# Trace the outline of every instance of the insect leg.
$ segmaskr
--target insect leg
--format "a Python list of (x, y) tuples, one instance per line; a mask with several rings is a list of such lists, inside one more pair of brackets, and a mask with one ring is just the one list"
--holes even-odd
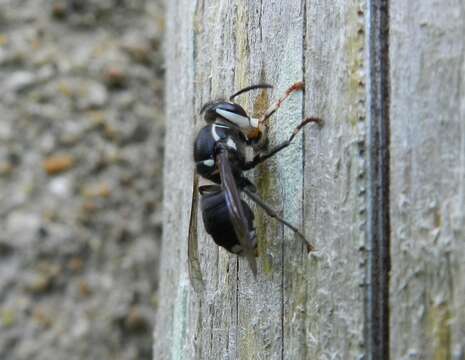
[(290, 145), (292, 141), (299, 131), (306, 125), (311, 122), (314, 122), (320, 124), (322, 123), (322, 119), (310, 117), (303, 120), (293, 131), (289, 139), (271, 149), (270, 151), (264, 154), (258, 154), (250, 161), (245, 164), (243, 168), (244, 170), (248, 170), (254, 167), (264, 161), (273, 156), (280, 151)]
[(243, 190), (249, 198), (253, 201), (265, 211), (270, 217), (274, 218), (289, 228), (297, 234), (305, 244), (308, 252), (315, 250), (313, 246), (297, 228), (279, 216), (277, 212), (270, 206), (266, 203), (257, 195), (253, 192), (248, 189), (249, 188), (244, 188)]

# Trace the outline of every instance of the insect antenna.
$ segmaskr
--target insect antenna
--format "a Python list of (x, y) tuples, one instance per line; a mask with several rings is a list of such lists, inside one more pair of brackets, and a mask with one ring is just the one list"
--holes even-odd
[(231, 95), (229, 99), (231, 101), (236, 97), (239, 95), (252, 90), (257, 89), (263, 89), (267, 88), (269, 89), (273, 88), (273, 86), (268, 84), (255, 84), (257, 85), (252, 85), (244, 88)]

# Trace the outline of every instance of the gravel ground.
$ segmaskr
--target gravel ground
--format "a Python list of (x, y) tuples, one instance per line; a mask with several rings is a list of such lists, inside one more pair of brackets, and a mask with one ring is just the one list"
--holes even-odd
[(153, 315), (156, 307), (157, 268), (161, 231), (161, 178), (164, 127), (162, 105), (163, 76), (161, 42), (164, 23), (161, 0), (0, 0), (0, 172), (0, 359), (67, 359), (151, 359)]

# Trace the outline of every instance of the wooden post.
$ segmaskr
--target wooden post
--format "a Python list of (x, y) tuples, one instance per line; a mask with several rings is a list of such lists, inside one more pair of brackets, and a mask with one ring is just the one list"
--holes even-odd
[(465, 4), (459, 0), (408, 2), (392, 0), (390, 28), (391, 34), (391, 162), (391, 260), (392, 264), (390, 291), (391, 325), (391, 352), (394, 359), (465, 359), (465, 70)]
[[(166, 51), (167, 65), (167, 123), (165, 167), (165, 208), (163, 248), (154, 359), (381, 359), (409, 357), (441, 359), (443, 354), (460, 358), (465, 350), (460, 345), (465, 326), (464, 248), (465, 162), (463, 74), (464, 70), (463, 6), (451, 0), (447, 11), (431, 0), (415, 6), (396, 0), (303, 1), (183, 0), (168, 3)], [(318, 250), (309, 256), (291, 232), (255, 209), (260, 255), (256, 280), (244, 260), (219, 249), (204, 232), (195, 185), (192, 151), (193, 138), (204, 122), (198, 113), (204, 102), (229, 95), (240, 88), (260, 81), (276, 85), (273, 91), (258, 91), (239, 98), (241, 105), (258, 115), (293, 82), (305, 79), (305, 93), (293, 96), (272, 118), (270, 134), (271, 145), (287, 138), (295, 125), (305, 116), (323, 117), (325, 127), (309, 126), (293, 145), (249, 174), (265, 201), (282, 210), (284, 217), (303, 228)], [(390, 261), (393, 269), (389, 284), (388, 272)]]

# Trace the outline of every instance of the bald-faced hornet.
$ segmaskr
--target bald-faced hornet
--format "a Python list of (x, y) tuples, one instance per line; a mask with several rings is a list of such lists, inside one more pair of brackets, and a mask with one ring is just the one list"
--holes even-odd
[[(290, 87), (283, 96), (266, 111), (259, 119), (251, 118), (241, 106), (233, 101), (235, 97), (250, 90), (272, 88), (267, 84), (253, 85), (240, 90), (231, 96), (228, 101), (214, 101), (205, 104), (200, 111), (207, 123), (198, 133), (194, 143), (194, 159), (197, 173), (200, 177), (199, 187), (202, 215), (205, 228), (217, 245), (221, 246), (232, 253), (246, 257), (254, 274), (256, 274), (256, 248), (257, 244), (254, 223), (254, 215), (248, 204), (242, 200), (240, 194), (244, 193), (270, 216), (274, 218), (295, 232), (306, 245), (309, 252), (313, 249), (312, 245), (308, 242), (300, 231), (281, 217), (257, 195), (256, 188), (253, 183), (244, 176), (243, 172), (251, 169), (289, 146), (296, 135), (304, 126), (312, 122), (321, 124), (321, 120), (313, 117), (304, 119), (294, 130), (289, 139), (267, 151), (262, 150), (267, 137), (268, 119), (292, 93), (303, 90), (304, 82), (297, 82)], [(246, 160), (246, 147), (252, 147), (255, 156), (250, 160)]]

